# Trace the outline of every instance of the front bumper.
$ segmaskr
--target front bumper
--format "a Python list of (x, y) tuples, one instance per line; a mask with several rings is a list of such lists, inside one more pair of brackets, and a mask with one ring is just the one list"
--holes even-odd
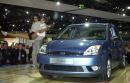
[(90, 73), (84, 72), (69, 72), (57, 71), (53, 71), (47, 70), (41, 71), (40, 69), (40, 73), (43, 75), (48, 75), (61, 76), (74, 77), (95, 77), (99, 75), (99, 73), (98, 73), (90, 72), (92, 73), (88, 72)]
[[(40, 65), (39, 70), (41, 74), (46, 75), (58, 75), (62, 76), (77, 77), (95, 77), (100, 74), (102, 70), (101, 69), (101, 63), (100, 65), (101, 61), (100, 58), (96, 56), (83, 57), (81, 56), (78, 57), (74, 56), (76, 57), (72, 56), (48, 56), (40, 54), (39, 55), (38, 53), (37, 60)], [(71, 62), (63, 63), (61, 62), (62, 63), (58, 62), (60, 63), (55, 62), (57, 63), (52, 63), (51, 60), (52, 58), (69, 59), (73, 59), (73, 63)], [(93, 66), (97, 66), (98, 68), (98, 70), (94, 71), (91, 67)], [(50, 65), (50, 68), (52, 64), (53, 65), (51, 69), (47, 69), (46, 66), (46, 65)], [(82, 69), (77, 68), (75, 67), (80, 67)], [(58, 66), (58, 68), (55, 67)], [(62, 66), (66, 66), (64, 67)], [(72, 71), (71, 69), (72, 67)], [(66, 67), (67, 66), (67, 69)], [(75, 68), (75, 71), (74, 69)]]

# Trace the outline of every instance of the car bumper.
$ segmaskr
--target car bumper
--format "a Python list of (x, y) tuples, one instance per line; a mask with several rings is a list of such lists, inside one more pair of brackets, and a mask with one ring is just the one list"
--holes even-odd
[(40, 69), (40, 73), (43, 75), (47, 75), (60, 76), (73, 77), (95, 77), (99, 75), (99, 73), (95, 73), (91, 72), (92, 73), (79, 72), (70, 72), (56, 71), (52, 71), (48, 70), (42, 71)]
[[(101, 69), (101, 65), (100, 63), (101, 61), (99, 57), (92, 56), (90, 57), (75, 57), (71, 56), (73, 57), (69, 56), (70, 57), (66, 56), (48, 56), (40, 54), (38, 54), (37, 59), (38, 63), (40, 64), (39, 69), (40, 73), (44, 75), (58, 75), (62, 76), (77, 77), (95, 77), (100, 74), (102, 70)], [(69, 59), (67, 63), (58, 62), (60, 63), (55, 62), (57, 63), (52, 63), (51, 60), (52, 58), (73, 59), (73, 63), (69, 62), (70, 61)], [(92, 69), (92, 66), (96, 66), (99, 68), (96, 71)], [(50, 69), (46, 69), (45, 66), (48, 65), (52, 68)], [(66, 65), (69, 68), (71, 68), (72, 66), (73, 70), (70, 70), (66, 68)], [(79, 67), (82, 69), (80, 70), (79, 68), (79, 71), (77, 67)], [(65, 67), (65, 68), (63, 67), (64, 65)], [(57, 68), (55, 67), (58, 66)], [(75, 67), (75, 71), (74, 69)]]

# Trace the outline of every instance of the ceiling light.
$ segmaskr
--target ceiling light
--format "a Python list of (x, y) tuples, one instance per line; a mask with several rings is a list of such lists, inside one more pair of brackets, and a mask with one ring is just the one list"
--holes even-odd
[(125, 11), (125, 9), (122, 9), (122, 11)]
[(27, 20), (27, 24), (28, 23), (31, 21)]
[(26, 14), (29, 14), (29, 11), (26, 11)]
[(128, 6), (127, 9), (130, 9), (130, 6)]
[(56, 3), (57, 7), (58, 6), (61, 4), (58, 0)]
[(124, 16), (126, 16), (126, 14), (121, 15)]
[(55, 24), (55, 22), (52, 23)]
[(16, 26), (14, 25), (13, 23), (12, 27)]
[(61, 18), (65, 17), (63, 16), (62, 14)]
[(73, 15), (72, 19), (74, 20), (75, 18)]
[(8, 11), (8, 9), (5, 9), (5, 11)]
[(44, 12), (42, 15), (43, 16), (45, 16)]
[(60, 31), (62, 28), (59, 28)]

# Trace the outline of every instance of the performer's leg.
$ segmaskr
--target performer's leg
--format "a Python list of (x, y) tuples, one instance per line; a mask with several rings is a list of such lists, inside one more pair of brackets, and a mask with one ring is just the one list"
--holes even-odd
[(37, 55), (42, 44), (42, 40), (35, 40), (34, 43), (33, 48), (33, 52), (32, 56), (33, 64), (34, 65), (37, 67), (38, 66), (37, 61)]
[(37, 49), (37, 42), (39, 41), (35, 40), (33, 44), (33, 47), (32, 58), (33, 65), (36, 67), (37, 63), (36, 57)]

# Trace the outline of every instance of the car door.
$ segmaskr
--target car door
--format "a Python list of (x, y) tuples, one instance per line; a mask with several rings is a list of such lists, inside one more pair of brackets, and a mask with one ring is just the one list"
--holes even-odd
[(112, 66), (115, 67), (119, 64), (120, 54), (120, 50), (119, 52), (121, 41), (120, 43), (120, 38), (117, 32), (116, 31), (115, 27), (114, 26), (110, 28), (110, 45), (111, 49), (112, 61), (113, 62)]

